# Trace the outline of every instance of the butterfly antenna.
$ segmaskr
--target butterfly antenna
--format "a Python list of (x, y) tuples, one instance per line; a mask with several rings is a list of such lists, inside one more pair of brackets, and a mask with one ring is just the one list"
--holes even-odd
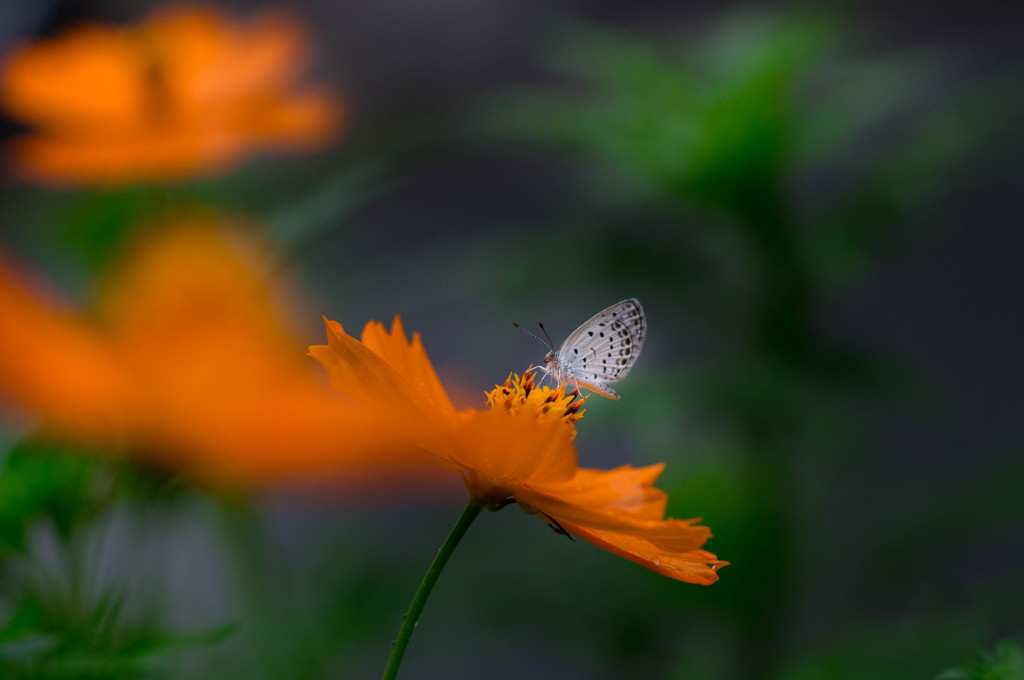
[[(522, 327), (517, 323), (513, 321), (513, 326), (541, 342), (547, 345), (552, 352), (553, 350), (553, 346), (550, 342), (550, 337), (548, 342), (546, 342), (541, 338), (534, 333)], [(544, 327), (541, 325), (542, 331)], [(546, 330), (544, 335), (547, 335)]]
[(554, 345), (550, 335), (548, 333), (541, 322), (537, 323), (541, 329), (548, 340), (548, 344), (552, 351), (554, 351)]

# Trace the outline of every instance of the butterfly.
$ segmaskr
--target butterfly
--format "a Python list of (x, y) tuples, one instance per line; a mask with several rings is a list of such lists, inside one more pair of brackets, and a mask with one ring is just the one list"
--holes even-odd
[(624, 378), (632, 367), (641, 351), (647, 328), (645, 315), (638, 300), (631, 298), (617, 303), (601, 311), (585, 322), (569, 335), (556, 352), (543, 324), (539, 325), (547, 337), (550, 350), (544, 358), (544, 366), (533, 367), (533, 371), (543, 371), (561, 386), (569, 384), (588, 389), (603, 396), (618, 400), (620, 396), (608, 385)]

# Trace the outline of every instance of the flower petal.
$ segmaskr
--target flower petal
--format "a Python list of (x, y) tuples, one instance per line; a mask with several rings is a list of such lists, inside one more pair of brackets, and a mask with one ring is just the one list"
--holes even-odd
[(26, 46), (12, 52), (3, 64), (0, 79), (0, 91), (4, 105), (14, 116), (27, 122), (68, 130), (95, 129), (113, 130), (134, 126), (143, 108), (145, 84), (139, 73), (137, 45), (130, 35), (118, 29), (94, 25), (84, 25), (66, 32), (60, 39)]
[(71, 185), (85, 182), (106, 186), (116, 186), (141, 177), (156, 181), (174, 181), (193, 176), (219, 173), (239, 160), (251, 143), (245, 137), (229, 127), (200, 131), (184, 128), (131, 129), (126, 127), (112, 135), (98, 134), (94, 131), (72, 135), (43, 132), (11, 141), (11, 151), (19, 178), (53, 185)]
[(263, 150), (304, 151), (330, 143), (344, 118), (344, 108), (326, 88), (302, 86), (297, 77), (307, 61), (306, 38), (299, 24), (283, 14), (264, 14), (245, 22), (229, 22), (216, 9), (180, 8), (156, 13), (140, 26), (127, 28), (93, 25), (72, 29), (55, 38), (18, 49), (0, 65), (0, 100), (13, 116), (38, 129), (14, 142), (15, 172), (22, 178), (43, 183), (119, 185), (147, 181), (168, 181), (223, 172), (249, 152)]
[(7, 261), (0, 259), (0, 352), (0, 389), (16, 402), (42, 418), (46, 427), (63, 435), (102, 445), (116, 442), (128, 408), (135, 400), (130, 377), (121, 358), (101, 334), (88, 327), (83, 318), (44, 295), (39, 286)]
[[(137, 425), (145, 442), (153, 442), (160, 456), (192, 473), (238, 484), (269, 483), (329, 477), (335, 482), (354, 482), (368, 477), (402, 477), (402, 463), (423, 455), (408, 430), (410, 419), (396, 418), (396, 409), (378, 400), (353, 405), (323, 383), (313, 365), (302, 356), (301, 345), (285, 330), (280, 309), (275, 305), (273, 281), (266, 276), (267, 253), (242, 235), (200, 221), (158, 234), (139, 250), (111, 287), (105, 309), (111, 332), (137, 380), (144, 398)], [(371, 352), (357, 369), (386, 381), (396, 375)]]
[(730, 563), (718, 559), (714, 554), (703, 550), (692, 550), (684, 552), (664, 549), (639, 536), (624, 534), (617, 532), (586, 528), (567, 522), (560, 521), (561, 527), (570, 533), (607, 551), (630, 560), (655, 572), (673, 579), (697, 584), (708, 585), (718, 580), (717, 569)]
[(419, 333), (413, 334), (411, 343), (407, 339), (400, 319), (396, 314), (390, 333), (386, 332), (384, 325), (378, 322), (370, 321), (365, 326), (361, 338), (364, 346), (382, 358), (401, 375), (408, 385), (415, 401), (424, 411), (434, 413), (453, 424), (457, 419), (457, 414), (423, 347)]
[(637, 468), (627, 465), (609, 471), (584, 468), (578, 469), (572, 479), (555, 487), (548, 486), (545, 491), (557, 495), (567, 503), (592, 506), (630, 513), (645, 519), (661, 519), (664, 515), (667, 497), (663, 491), (652, 486), (664, 469), (664, 463)]
[(406, 389), (403, 378), (390, 364), (362, 343), (347, 334), (339, 323), (324, 318), (329, 342), (327, 346), (319, 345), (309, 347), (309, 354), (323, 364), (328, 373), (332, 387), (363, 404), (394, 404), (397, 411), (404, 405), (411, 406), (414, 398)]
[(563, 526), (571, 525), (588, 531), (611, 532), (624, 539), (632, 537), (644, 542), (651, 549), (671, 553), (691, 551), (701, 547), (712, 535), (708, 527), (697, 525), (695, 520), (664, 519), (665, 493), (652, 485), (664, 466), (654, 465), (641, 468), (625, 466), (609, 471), (579, 469), (571, 479), (564, 481), (537, 480), (516, 491), (516, 497), (522, 504)]
[[(652, 485), (663, 468), (663, 464), (639, 468), (624, 466), (608, 471), (580, 468), (570, 477), (562, 480), (538, 479), (518, 491), (516, 495), (519, 500), (553, 518), (591, 527), (616, 530), (645, 532), (663, 528), (666, 494)], [(695, 520), (671, 520), (689, 525)]]
[(576, 470), (577, 460), (575, 449), (565, 427), (559, 422), (540, 422), (531, 415), (515, 415), (493, 410), (468, 412), (464, 425), (454, 434), (452, 451), (448, 455), (448, 460), (463, 469), (471, 492), (479, 496), (493, 489), (502, 489), (507, 497), (515, 494), (532, 480), (558, 482), (570, 479)]
[[(16, 404), (42, 417), (44, 432), (80, 445), (135, 455), (188, 476), (230, 485), (273, 484), (326, 480), (336, 484), (386, 483), (392, 485), (413, 481), (423, 488), (427, 460), (435, 468), (422, 446), (429, 431), (420, 421), (382, 403), (356, 404), (329, 388), (301, 351), (301, 345), (285, 331), (260, 250), (249, 241), (212, 223), (198, 221), (160, 230), (137, 247), (108, 286), (99, 318), (91, 322), (48, 301), (10, 265), (0, 264), (0, 388)], [(373, 355), (386, 371), (397, 374)]]

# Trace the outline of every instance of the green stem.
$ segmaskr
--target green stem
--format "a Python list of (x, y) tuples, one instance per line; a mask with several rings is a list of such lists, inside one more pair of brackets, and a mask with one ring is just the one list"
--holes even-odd
[(381, 680), (393, 680), (397, 675), (404, 653), (427, 600), (440, 574), (455, 548), (483, 507), (481, 502), (471, 497), (462, 513), (438, 552), (426, 573), (410, 604), (397, 637), (392, 646), (392, 651)]

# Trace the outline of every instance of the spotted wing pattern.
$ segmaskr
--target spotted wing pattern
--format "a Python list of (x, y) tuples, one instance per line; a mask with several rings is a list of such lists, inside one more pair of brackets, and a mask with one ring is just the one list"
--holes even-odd
[[(631, 298), (615, 304), (600, 312), (579, 327), (564, 341), (556, 356), (555, 374), (560, 383), (576, 380), (581, 383), (590, 383), (599, 387), (618, 381), (626, 376), (638, 357), (646, 334), (646, 319), (639, 301)], [(606, 390), (614, 395), (614, 391)]]

